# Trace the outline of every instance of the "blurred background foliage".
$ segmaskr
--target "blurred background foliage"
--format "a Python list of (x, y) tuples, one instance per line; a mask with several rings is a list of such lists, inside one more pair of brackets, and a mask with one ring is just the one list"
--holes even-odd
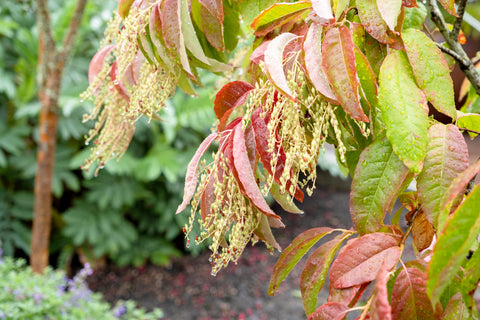
[[(184, 240), (181, 231), (189, 215), (175, 215), (175, 211), (182, 198), (185, 168), (200, 143), (209, 132), (214, 115), (212, 106), (215, 76), (207, 75), (202, 77), (205, 87), (197, 89), (199, 99), (192, 99), (178, 90), (160, 115), (163, 121), (139, 121), (131, 146), (121, 160), (109, 162), (97, 177), (93, 177), (94, 168), (87, 173), (79, 169), (91, 150), (84, 143), (84, 137), (91, 124), (82, 122), (82, 116), (91, 107), (90, 103), (81, 101), (78, 95), (88, 87), (87, 72), (90, 59), (98, 49), (106, 25), (117, 5), (116, 1), (89, 1), (74, 52), (64, 74), (60, 100), (61, 111), (53, 183), (54, 203), (51, 242), (51, 264), (67, 268), (77, 253), (92, 260), (106, 258), (120, 265), (132, 264), (138, 266), (149, 261), (156, 264), (167, 264), (172, 257), (180, 255), (184, 249)], [(0, 243), (6, 256), (29, 256), (33, 199), (33, 182), (36, 170), (36, 143), (38, 139), (38, 115), (40, 107), (36, 91), (37, 45), (38, 41), (33, 1), (0, 1)], [(55, 38), (62, 39), (77, 1), (49, 0), (50, 10)], [(189, 251), (195, 254), (202, 248), (192, 246)]]

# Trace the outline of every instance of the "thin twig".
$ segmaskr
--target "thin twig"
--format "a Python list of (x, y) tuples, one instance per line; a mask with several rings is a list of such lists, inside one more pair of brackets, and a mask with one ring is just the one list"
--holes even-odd
[(461, 29), (462, 21), (463, 23), (463, 18), (465, 11), (467, 0), (459, 0), (457, 4), (457, 17), (450, 35), (454, 38), (458, 38), (459, 33)]
[(405, 244), (405, 242), (412, 230), (413, 229), (414, 221), (416, 217), (421, 210), (421, 207), (417, 207), (419, 208), (416, 208), (413, 214), (411, 219), (411, 223), (409, 224), (408, 228), (404, 234), (401, 240), (400, 245), (402, 248), (403, 251), (403, 247)]
[(82, 20), (83, 14), (85, 10), (86, 4), (88, 0), (78, 0), (77, 5), (74, 12), (68, 28), (68, 31), (64, 39), (62, 46), (58, 55), (58, 59), (60, 63), (65, 64), (70, 55), (70, 54), (73, 49), (74, 45), (74, 41), (80, 27)]
[(475, 130), (464, 128), (459, 127), (458, 129), (461, 130), (468, 131), (466, 132), (471, 132), (475, 134), (480, 135), (480, 132)]
[(454, 58), (454, 59), (458, 61), (463, 59), (462, 58), (462, 57), (454, 51), (446, 47), (439, 43), (437, 43), (437, 46), (440, 50)]
[(369, 299), (364, 307), (363, 311), (359, 319), (357, 320), (365, 320), (367, 315), (370, 308), (370, 306), (373, 300), (373, 296), (375, 295), (372, 295)]

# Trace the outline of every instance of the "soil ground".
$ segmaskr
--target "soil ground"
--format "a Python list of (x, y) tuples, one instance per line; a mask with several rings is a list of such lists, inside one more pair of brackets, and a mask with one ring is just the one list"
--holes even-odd
[[(281, 285), (276, 295), (272, 297), (267, 295), (268, 285), (273, 267), (279, 256), (277, 251), (271, 256), (261, 242), (254, 246), (246, 248), (237, 265), (232, 264), (218, 273), (216, 277), (210, 276), (209, 251), (196, 257), (186, 256), (174, 259), (169, 267), (149, 265), (140, 268), (128, 267), (108, 267), (100, 271), (96, 271), (88, 280), (91, 289), (104, 294), (106, 300), (113, 303), (119, 300), (131, 299), (137, 301), (139, 305), (148, 309), (161, 308), (165, 315), (164, 320), (178, 319), (189, 320), (203, 320), (238, 319), (259, 320), (274, 319), (279, 320), (306, 319), (300, 295), (299, 284), (303, 261), (302, 260)], [(309, 228), (322, 226), (348, 228), (352, 227), (348, 207), (349, 198), (348, 191), (350, 182), (331, 177), (326, 172), (317, 178), (317, 186), (312, 197), (306, 197), (303, 204), (299, 205), (306, 214), (298, 215), (285, 213), (277, 206), (273, 210), (281, 215), (286, 228), (281, 230), (273, 230), (278, 242), (284, 249), (298, 235)], [(319, 302), (324, 301), (328, 292), (328, 284), (319, 296)]]

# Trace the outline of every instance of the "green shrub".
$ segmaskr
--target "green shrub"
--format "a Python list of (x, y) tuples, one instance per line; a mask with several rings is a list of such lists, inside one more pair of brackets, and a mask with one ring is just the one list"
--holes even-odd
[(118, 302), (113, 308), (107, 303), (102, 301), (102, 294), (90, 292), (84, 279), (92, 272), (88, 264), (72, 279), (68, 279), (63, 271), (47, 268), (43, 275), (33, 274), (30, 268), (26, 266), (25, 261), (20, 259), (16, 260), (10, 257), (0, 258), (0, 319), (29, 319), (82, 320), (94, 319), (99, 320), (119, 319), (138, 320), (152, 320), (162, 318), (163, 314), (159, 308), (150, 312), (137, 308), (134, 301)]

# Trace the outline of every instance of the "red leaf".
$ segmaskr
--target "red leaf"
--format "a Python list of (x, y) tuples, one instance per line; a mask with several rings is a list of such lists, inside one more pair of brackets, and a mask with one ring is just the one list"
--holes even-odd
[[(332, 240), (327, 242), (315, 250), (309, 257), (305, 264), (305, 266), (301, 275), (300, 287), (304, 308), (307, 315), (313, 313), (316, 308), (318, 294), (324, 284), (328, 270), (335, 254), (346, 237), (345, 234), (340, 234)], [(351, 236), (348, 232), (347, 236)]]
[(104, 66), (106, 58), (107, 58), (113, 49), (115, 49), (115, 45), (107, 45), (96, 53), (93, 57), (90, 63), (88, 72), (88, 76), (89, 84), (93, 84), (93, 83), (95, 79), (102, 70)]
[(225, 49), (223, 30), (223, 26), (224, 16), (222, 0), (198, 0), (202, 4), (200, 12), (202, 19), (202, 28), (209, 43), (215, 48), (220, 51), (224, 51)]
[(356, 3), (358, 9), (358, 13), (361, 21), (367, 32), (374, 38), (380, 42), (385, 44), (394, 45), (399, 49), (398, 46), (401, 42), (399, 36), (390, 31), (387, 24), (382, 18), (379, 10), (376, 3), (376, 0), (363, 0)]
[(150, 14), (149, 27), (150, 38), (153, 44), (155, 51), (154, 53), (156, 57), (162, 65), (164, 67), (171, 72), (174, 73), (175, 65), (167, 52), (164, 44), (163, 37), (161, 18), (161, 13), (160, 4), (162, 3), (157, 3), (152, 9)]
[(260, 61), (264, 61), (264, 55), (267, 48), (271, 40), (264, 40), (252, 53), (250, 57), (250, 61), (256, 64), (259, 64)]
[(457, 16), (455, 8), (455, 0), (438, 0), (445, 9), (449, 13), (455, 16)]
[(403, 0), (402, 2), (403, 6), (411, 8), (412, 7), (417, 7), (417, 3), (416, 0)]
[(211, 206), (215, 199), (214, 188), (216, 180), (215, 178), (219, 179), (223, 173), (223, 169), (220, 167), (217, 168), (218, 172), (217, 177), (214, 177), (212, 172), (208, 178), (207, 183), (201, 197), (200, 210), (201, 215), (203, 222), (211, 213)]
[(339, 26), (341, 27), (329, 29), (324, 38), (322, 49), (322, 66), (327, 78), (332, 86), (333, 91), (344, 110), (354, 119), (365, 122), (369, 122), (368, 118), (364, 113), (359, 100), (359, 82), (357, 72), (355, 66), (355, 61), (354, 46), (350, 30), (345, 26)]
[(425, 272), (425, 266), (416, 261), (407, 263), (406, 268), (401, 271), (397, 277), (393, 288), (391, 300), (392, 304), (392, 317), (394, 320), (413, 319), (431, 320), (435, 319), (434, 311), (429, 298), (427, 297), (426, 286), (427, 276)]
[(288, 43), (297, 38), (297, 36), (291, 33), (283, 33), (276, 37), (269, 43), (267, 48), (265, 52), (265, 67), (268, 75), (271, 80), (276, 87), (284, 94), (293, 101), (296, 101), (296, 99), (288, 86), (283, 64), (283, 55), (285, 48), (288, 44)]
[(321, 54), (322, 50), (321, 40), (322, 32), (322, 27), (313, 21), (308, 31), (304, 42), (305, 64), (307, 74), (315, 88), (319, 92), (333, 103), (338, 104), (335, 96), (331, 89), (325, 74), (322, 69), (322, 58)]
[(258, 187), (253, 171), (250, 165), (245, 142), (245, 133), (242, 127), (242, 123), (239, 123), (235, 128), (233, 134), (233, 164), (238, 174), (239, 184), (243, 186), (247, 197), (255, 207), (268, 216), (269, 216), (279, 219), (281, 218), (271, 210)]
[(313, 9), (318, 16), (319, 20), (319, 22), (323, 25), (330, 25), (335, 22), (335, 19), (333, 15), (332, 8), (330, 2), (330, 0), (312, 0), (312, 5)]
[(321, 306), (315, 310), (315, 312), (310, 315), (306, 320), (330, 320), (339, 318), (340, 320), (344, 317), (346, 313), (349, 308), (345, 305), (340, 303), (334, 302), (330, 302)]
[(338, 302), (347, 305), (355, 305), (367, 287), (367, 284), (353, 286), (348, 288), (340, 289), (335, 289), (330, 283), (329, 288), (329, 295), (326, 302)]
[(114, 61), (111, 67), (110, 72), (110, 77), (113, 83), (114, 83), (114, 87), (115, 89), (124, 100), (129, 101), (130, 97), (130, 96), (127, 89), (124, 84), (123, 80), (119, 77), (118, 78), (117, 65), (116, 61)]
[(307, 230), (295, 238), (287, 248), (283, 251), (275, 265), (271, 277), (268, 292), (269, 295), (274, 295), (280, 284), (309, 249), (323, 237), (331, 232), (335, 231), (335, 229), (324, 227), (320, 227)]
[(243, 81), (234, 81), (228, 83), (221, 88), (216, 95), (214, 103), (214, 109), (216, 117), (220, 120), (224, 116), (226, 112), (244, 103), (246, 99), (245, 94), (252, 90), (254, 87), (248, 83)]
[(391, 307), (389, 303), (388, 295), (387, 284), (389, 278), (387, 266), (384, 261), (377, 275), (375, 282), (375, 291), (371, 309), (370, 314), (372, 320), (392, 320), (391, 311)]
[(218, 137), (218, 133), (214, 132), (209, 135), (205, 139), (200, 145), (191, 161), (188, 166), (185, 181), (184, 195), (182, 203), (178, 207), (176, 212), (177, 214), (185, 209), (187, 205), (193, 197), (197, 183), (198, 174), (197, 170), (200, 159), (211, 144)]
[(401, 254), (401, 251), (398, 245), (400, 238), (384, 233), (370, 233), (355, 239), (348, 241), (347, 245), (341, 249), (336, 259), (332, 265), (329, 276), (330, 283), (336, 288), (345, 288), (372, 281), (376, 276), (383, 262), (387, 263), (387, 269), (391, 269), (396, 265)]

